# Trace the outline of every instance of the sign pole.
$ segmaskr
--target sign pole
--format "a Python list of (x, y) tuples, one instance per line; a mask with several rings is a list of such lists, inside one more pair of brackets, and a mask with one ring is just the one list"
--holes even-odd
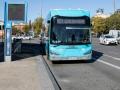
[(5, 62), (10, 62), (11, 60), (11, 50), (12, 46), (11, 39), (12, 34), (11, 36), (12, 26), (12, 22), (6, 22), (5, 29), (5, 42), (4, 46), (5, 50), (4, 56)]
[(12, 22), (7, 20), (7, 12), (8, 14), (7, 10), (8, 12), (7, 7), (7, 2), (5, 2), (4, 7), (4, 24), (5, 28), (4, 31), (5, 29), (5, 34), (4, 47), (4, 58), (5, 62), (11, 62), (11, 51), (12, 45), (11, 41), (12, 31)]

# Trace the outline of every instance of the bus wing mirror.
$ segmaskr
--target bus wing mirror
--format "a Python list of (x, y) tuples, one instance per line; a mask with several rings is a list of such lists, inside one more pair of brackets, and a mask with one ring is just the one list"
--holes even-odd
[(48, 38), (47, 35), (46, 37), (45, 35), (44, 40), (46, 40), (47, 42)]
[(89, 25), (92, 27), (92, 24)]
[(48, 20), (47, 22), (49, 25), (50, 21), (50, 20)]
[(5, 29), (5, 25), (3, 25), (3, 31)]

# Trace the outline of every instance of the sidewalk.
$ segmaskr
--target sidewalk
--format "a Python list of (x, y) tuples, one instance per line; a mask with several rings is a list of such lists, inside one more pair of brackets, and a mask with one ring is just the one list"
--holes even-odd
[(26, 58), (28, 59), (23, 59), (19, 61), (10, 62), (6, 62), (0, 63), (0, 90), (55, 90), (51, 80), (50, 79), (45, 67), (41, 58), (41, 56), (35, 56), (37, 57)]

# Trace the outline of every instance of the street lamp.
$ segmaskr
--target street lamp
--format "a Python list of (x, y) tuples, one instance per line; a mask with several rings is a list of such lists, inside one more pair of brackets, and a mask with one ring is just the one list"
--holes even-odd
[(114, 0), (113, 1), (114, 12), (115, 14), (116, 8), (116, 1)]
[(41, 0), (41, 16), (42, 18), (42, 13), (43, 5), (43, 1)]

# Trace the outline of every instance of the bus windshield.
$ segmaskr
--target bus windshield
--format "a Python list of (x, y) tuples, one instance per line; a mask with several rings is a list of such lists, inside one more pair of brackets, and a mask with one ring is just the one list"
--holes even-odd
[(90, 44), (90, 29), (88, 28), (82, 28), (78, 25), (59, 25), (55, 24), (55, 26), (54, 24), (51, 31), (51, 35), (50, 38), (51, 36), (51, 41), (49, 41), (53, 44), (65, 44), (66, 46), (66, 44), (70, 45), (83, 44)]

